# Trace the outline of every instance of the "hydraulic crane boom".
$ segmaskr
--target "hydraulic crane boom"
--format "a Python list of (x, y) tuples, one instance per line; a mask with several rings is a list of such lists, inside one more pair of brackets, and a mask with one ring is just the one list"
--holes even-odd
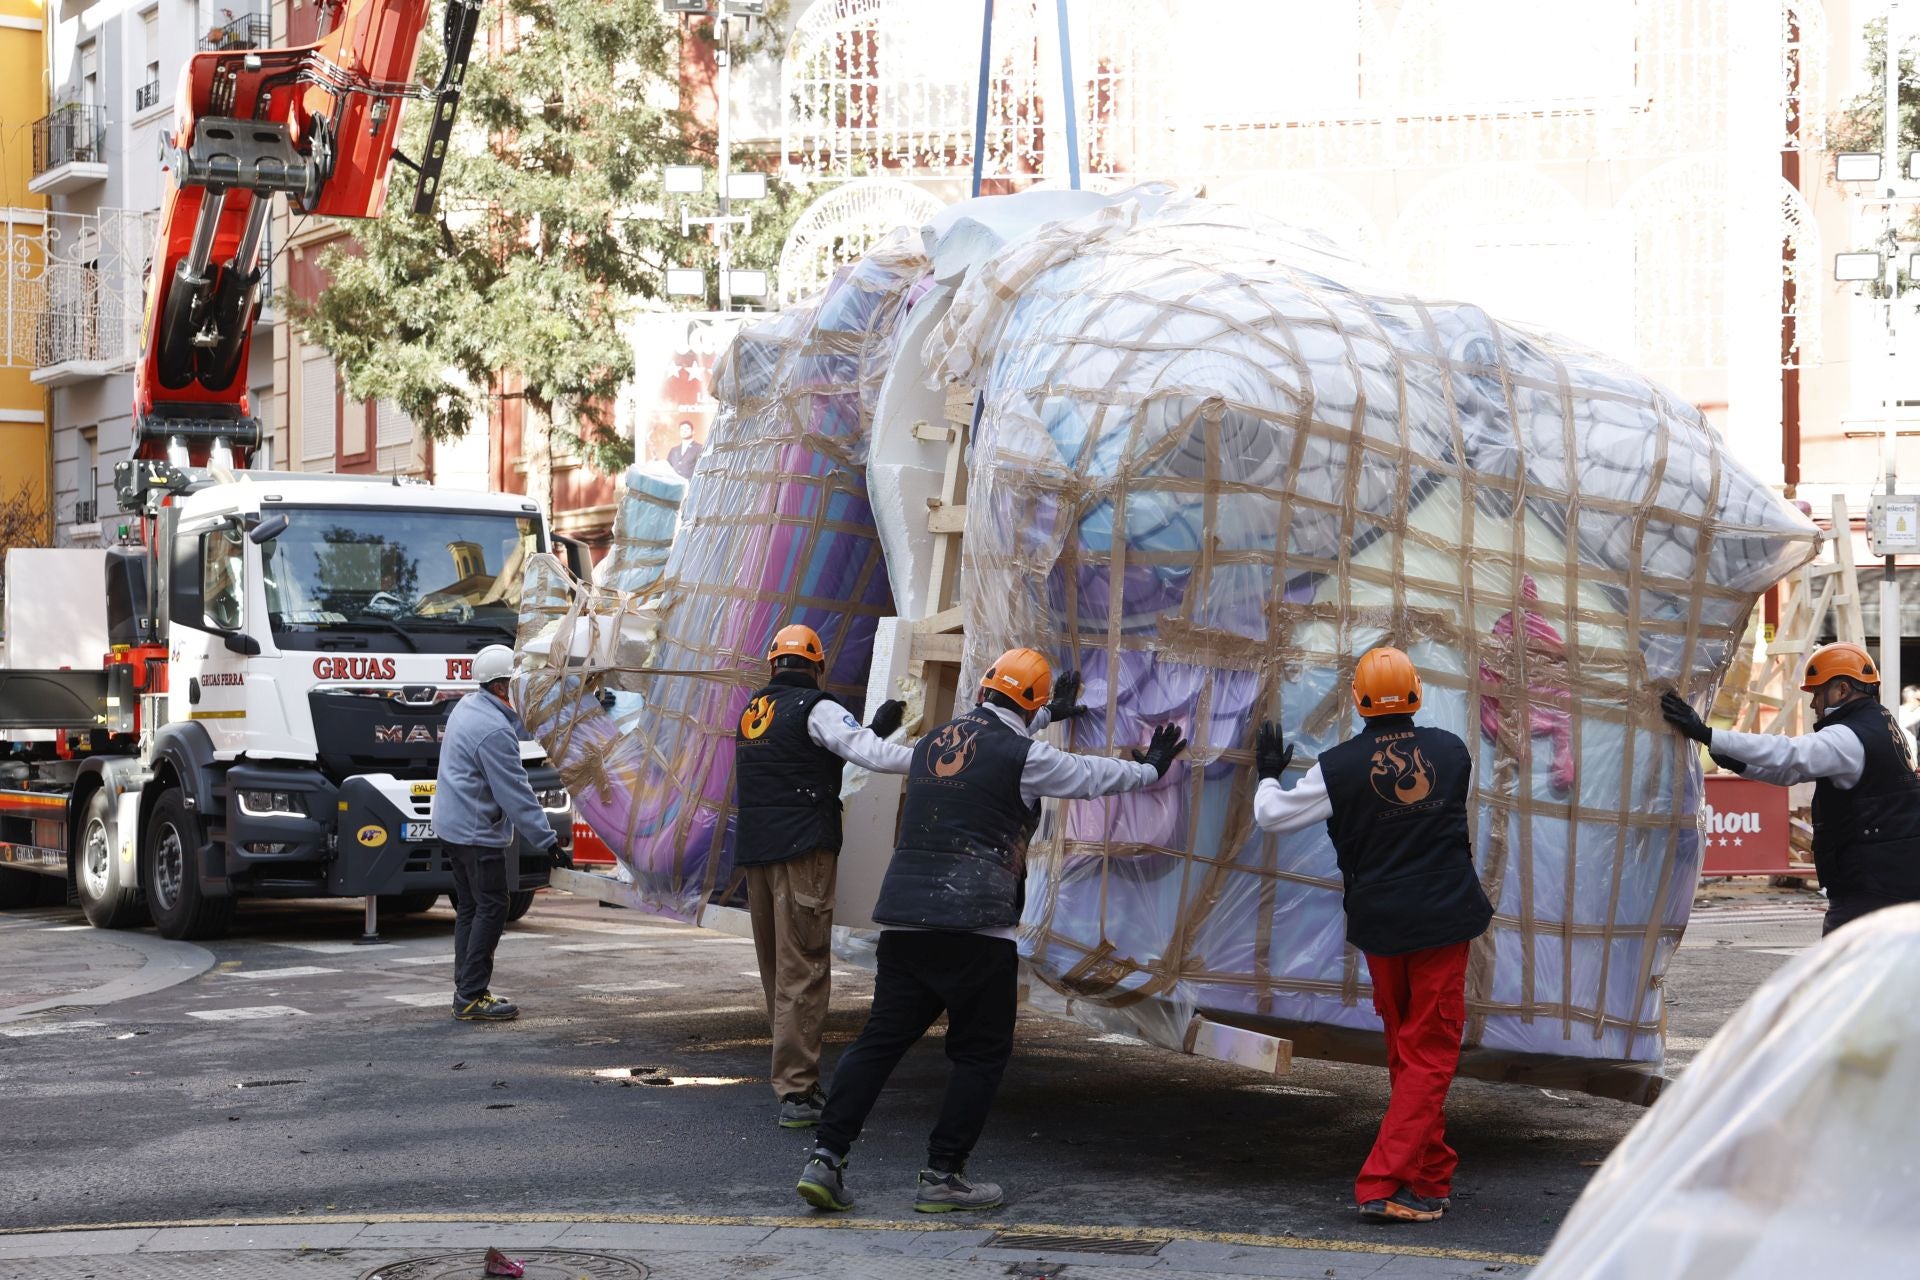
[(136, 460), (166, 459), (172, 446), (184, 447), (189, 465), (205, 465), (220, 447), (241, 467), (259, 443), (260, 428), (250, 409), (244, 372), (266, 272), (260, 253), (274, 196), (284, 194), (297, 212), (331, 218), (377, 216), (382, 211), (403, 105), (409, 98), (432, 102), (434, 117), (427, 149), (415, 167), (421, 172), (414, 212), (431, 212), (483, 0), (445, 0), (444, 69), (437, 87), (417, 84), (411, 79), (432, 0), (337, 0), (319, 5), (326, 34), (309, 46), (197, 53), (182, 70), (173, 125), (162, 157), (167, 179), (160, 231), (150, 273), (134, 410)]

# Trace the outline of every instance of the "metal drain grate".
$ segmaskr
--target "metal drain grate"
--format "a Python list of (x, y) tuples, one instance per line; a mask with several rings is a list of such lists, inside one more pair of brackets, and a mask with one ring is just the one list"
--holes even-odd
[(1164, 1239), (1137, 1239), (1071, 1235), (1012, 1230), (997, 1232), (983, 1247), (1016, 1249), (1050, 1253), (1074, 1253), (1143, 1256), (1155, 1256), (1168, 1241)]
[[(505, 1250), (524, 1265), (526, 1280), (648, 1280), (649, 1270), (637, 1262), (604, 1254), (549, 1249), (526, 1252)], [(362, 1274), (361, 1280), (477, 1280), (483, 1265), (484, 1247), (387, 1263)]]

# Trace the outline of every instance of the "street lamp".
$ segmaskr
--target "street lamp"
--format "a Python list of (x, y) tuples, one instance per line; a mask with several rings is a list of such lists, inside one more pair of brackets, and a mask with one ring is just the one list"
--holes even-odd
[(1839, 282), (1865, 282), (1877, 280), (1882, 272), (1881, 256), (1876, 252), (1856, 252), (1837, 253), (1835, 257), (1834, 279)]
[(669, 296), (689, 296), (704, 297), (706, 290), (706, 279), (704, 270), (696, 268), (668, 268), (665, 273), (666, 281), (666, 291)]
[(704, 190), (705, 170), (699, 165), (668, 165), (663, 168), (663, 181), (665, 191), (670, 194), (699, 194)]
[(1835, 179), (1843, 182), (1878, 181), (1881, 175), (1883, 158), (1879, 152), (1844, 152), (1835, 154)]

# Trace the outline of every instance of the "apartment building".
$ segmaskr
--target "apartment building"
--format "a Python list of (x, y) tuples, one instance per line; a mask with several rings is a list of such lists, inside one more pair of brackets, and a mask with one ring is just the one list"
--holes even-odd
[(34, 311), (29, 298), (34, 247), (44, 236), (45, 198), (30, 190), (33, 124), (44, 113), (44, 5), (41, 0), (0, 0), (0, 209), (8, 269), (0, 288), (0, 309), (4, 309), (4, 328), (0, 330), (0, 505), (18, 508), (12, 534), (30, 536), (20, 522), (38, 526), (31, 536), (43, 539), (51, 535), (49, 498), (51, 491), (45, 392), (30, 380), (34, 345)]

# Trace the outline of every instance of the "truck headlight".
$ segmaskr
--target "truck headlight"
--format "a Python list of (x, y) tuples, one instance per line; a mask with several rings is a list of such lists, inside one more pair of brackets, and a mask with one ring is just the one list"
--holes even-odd
[(246, 815), (259, 817), (281, 815), (299, 816), (304, 812), (298, 804), (294, 793), (283, 791), (259, 790), (241, 790), (238, 794), (241, 811)]
[(536, 797), (542, 808), (550, 812), (558, 812), (567, 810), (570, 806), (570, 798), (567, 791), (563, 788), (543, 790), (536, 793)]

